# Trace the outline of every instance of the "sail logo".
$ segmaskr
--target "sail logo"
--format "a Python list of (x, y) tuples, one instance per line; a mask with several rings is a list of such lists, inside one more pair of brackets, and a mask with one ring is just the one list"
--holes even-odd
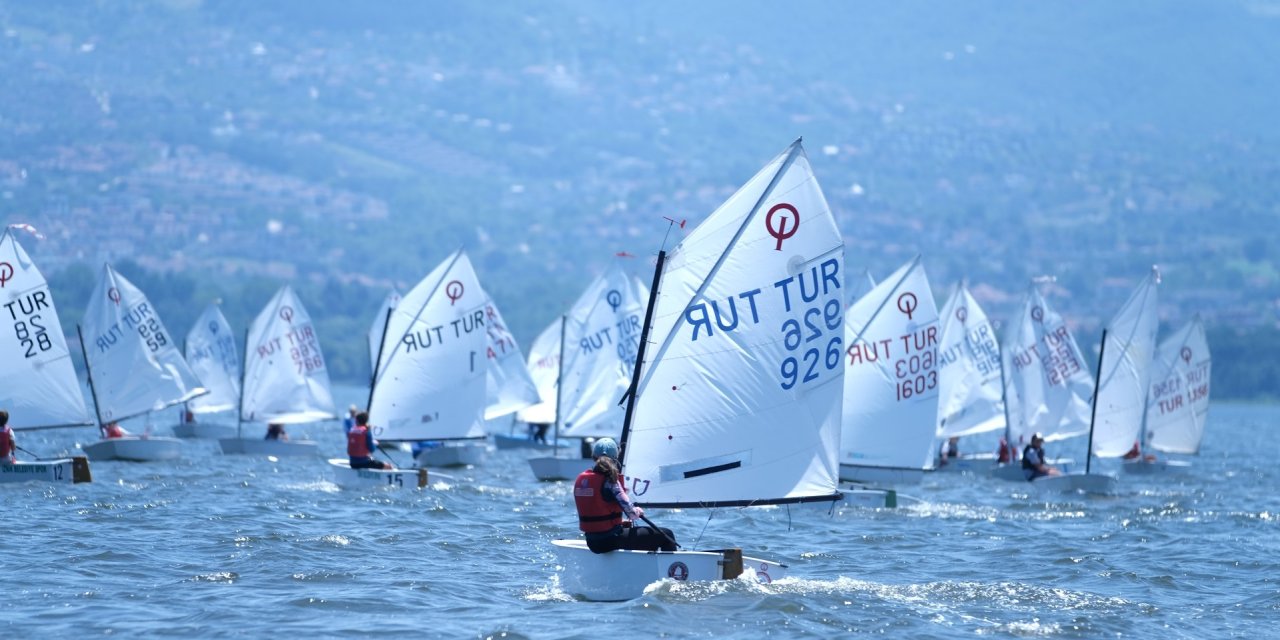
[(119, 306), (121, 299), (121, 295), (116, 287), (112, 287), (108, 289), (107, 298), (111, 301), (117, 306)]
[(458, 280), (453, 280), (448, 283), (445, 288), (445, 294), (450, 299), (451, 307), (464, 295), (465, 288), (462, 282)]
[(291, 325), (294, 314), (294, 311), (291, 306), (283, 306), (279, 311), (278, 315), (282, 319)]
[(4, 288), (6, 284), (14, 276), (14, 269), (10, 263), (6, 262), (0, 262), (0, 288)]
[(219, 330), (219, 324), (215, 321), (211, 321), (208, 326), (210, 332), (216, 336)]
[(1044, 313), (1043, 308), (1036, 306), (1031, 309), (1030, 315), (1033, 320), (1038, 323), (1043, 323), (1044, 317)]
[[(797, 208), (787, 203), (781, 203), (771, 208), (765, 218), (765, 227), (769, 235), (777, 240), (776, 250), (781, 252), (783, 242), (796, 234), (800, 225), (800, 218)], [(790, 213), (790, 217), (778, 214), (784, 211)], [(795, 223), (789, 229), (787, 224), (789, 220)], [(774, 225), (774, 219), (778, 220), (776, 229)]]
[(967, 308), (962, 306), (961, 306), (956, 309), (955, 316), (958, 321), (963, 324), (967, 322)]
[(1182, 347), (1180, 354), (1181, 358), (1185, 363), (1190, 364), (1192, 357), (1192, 350), (1188, 347)]
[(614, 313), (616, 314), (622, 302), (622, 295), (617, 289), (612, 289), (606, 295), (606, 301), (609, 305)]
[(912, 320), (914, 312), (918, 307), (918, 298), (913, 292), (905, 292), (898, 297), (897, 302), (897, 306), (898, 310), (906, 315), (908, 320)]
[[(632, 477), (632, 494), (638, 496), (644, 495), (647, 491), (650, 485), (650, 480), (642, 480)], [(643, 482), (643, 489), (640, 488), (640, 483)]]

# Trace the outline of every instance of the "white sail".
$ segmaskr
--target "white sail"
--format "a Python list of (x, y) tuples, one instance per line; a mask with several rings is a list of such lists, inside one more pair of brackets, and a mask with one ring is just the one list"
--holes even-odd
[(1198, 453), (1206, 422), (1209, 407), (1211, 360), (1207, 341), (1201, 320), (1198, 316), (1180, 330), (1160, 343), (1155, 360), (1147, 404), (1147, 446), (1166, 453), (1193, 454)]
[(798, 140), (733, 195), (678, 245), (663, 266), (643, 364), (628, 431), (623, 435), (623, 461), (635, 501), (648, 506), (703, 506), (833, 499), (836, 494), (843, 369), (841, 363), (844, 298), (843, 241)]
[(369, 418), (379, 438), (390, 440), (430, 440), (484, 437), (483, 416), (486, 399), (487, 341), (485, 309), (489, 299), (482, 288), (467, 256), (460, 250), (443, 262), (405, 295), (392, 313), (376, 374)]
[(514, 337), (508, 329), (495, 303), (490, 298), (485, 304), (485, 328), (487, 336), (486, 356), (487, 360), (487, 398), (484, 416), (486, 420), (491, 420), (533, 405), (540, 401), (538, 390), (526, 367), (524, 357)]
[(329, 376), (318, 338), (308, 313), (291, 287), (286, 285), (277, 292), (251, 325), (246, 345), (245, 370), (241, 416), (243, 420), (288, 424), (335, 419), (335, 406), (331, 394)]
[(82, 331), (98, 414), (101, 421), (116, 421), (184, 402), (205, 393), (205, 389), (190, 368), (152, 305), (143, 293), (108, 265), (104, 265), (103, 272), (90, 298), (82, 323)]
[(874, 289), (877, 283), (868, 270), (864, 269), (861, 276), (855, 276), (849, 286), (848, 304), (851, 306)]
[(1051, 309), (1033, 283), (1018, 314), (1012, 318), (1005, 337), (1002, 353), (1008, 407), (1010, 443), (1016, 445), (1028, 443), (1032, 434), (1038, 432), (1049, 442), (1086, 434), (1089, 429), (1094, 379), (1073, 337), (1061, 316)]
[(938, 373), (937, 369), (938, 311), (923, 267), (918, 256), (883, 281), (847, 311), (844, 327), (845, 350), (843, 354), (845, 374), (840, 462), (844, 465), (898, 469), (923, 469), (930, 465), (938, 410)]
[(625, 408), (618, 403), (630, 383), (635, 362), (643, 318), (648, 299), (647, 288), (615, 263), (588, 287), (567, 314), (565, 360), (561, 375), (564, 385), (559, 397), (563, 405), (560, 416), (560, 434), (578, 437), (597, 436), (621, 437)]
[(62, 329), (47, 281), (11, 232), (5, 229), (0, 236), (0, 319), (0, 387), (3, 391), (3, 406), (10, 414), (10, 425), (17, 430), (51, 427), (76, 426), (91, 424)]
[(1158, 272), (1155, 268), (1140, 284), (1107, 326), (1106, 343), (1103, 349), (1096, 403), (1092, 453), (1101, 457), (1118, 457), (1128, 453), (1139, 440), (1149, 390), (1151, 365), (1155, 353), (1158, 324), (1157, 298)]
[(960, 284), (940, 314), (941, 329), (939, 335), (938, 358), (939, 398), (937, 436), (943, 438), (967, 436), (1005, 428), (1004, 407), (1000, 366), (1000, 349), (994, 330), (986, 315), (966, 287)]
[(557, 319), (539, 334), (531, 346), (526, 367), (537, 390), (540, 400), (538, 404), (522, 409), (517, 414), (517, 420), (533, 424), (552, 424), (556, 419), (556, 407), (560, 370), (560, 359), (561, 319)]
[(386, 326), (389, 312), (393, 310), (400, 302), (401, 296), (398, 291), (393, 290), (387, 295), (377, 313), (373, 319), (368, 333), (369, 347), (369, 353), (371, 372), (376, 367), (379, 351), (383, 343), (383, 336)]
[(197, 320), (187, 335), (184, 347), (187, 363), (209, 393), (191, 400), (188, 404), (188, 409), (197, 414), (237, 410), (240, 398), (240, 364), (236, 341), (228, 322), (216, 304), (210, 304)]

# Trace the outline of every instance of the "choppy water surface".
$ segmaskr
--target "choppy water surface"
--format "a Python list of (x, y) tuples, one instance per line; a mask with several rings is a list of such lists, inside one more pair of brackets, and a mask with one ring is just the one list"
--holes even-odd
[[(897, 637), (1079, 637), (1198, 638), (1237, 635), (1272, 636), (1280, 626), (1280, 498), (1274, 439), (1280, 408), (1214, 404), (1202, 454), (1181, 477), (1123, 478), (1116, 497), (1041, 496), (1023, 485), (963, 474), (937, 474), (903, 492), (925, 499), (923, 506), (899, 510), (766, 508), (650, 513), (654, 519), (675, 529), (684, 545), (734, 546), (791, 564), (791, 577), (766, 586), (747, 582), (660, 584), (640, 599), (623, 603), (580, 603), (559, 590), (549, 540), (578, 534), (567, 483), (535, 483), (521, 452), (491, 450), (486, 463), (424, 490), (343, 491), (334, 485), (324, 460), (220, 455), (214, 441), (189, 441), (183, 460), (164, 464), (93, 462), (93, 484), (62, 487), (33, 483), (0, 488), (7, 515), (0, 527), (5, 638), (78, 635), (287, 637), (382, 632), (395, 636), (592, 637), (624, 631), (627, 637), (709, 636), (737, 638), (887, 634)], [(18, 434), (25, 449), (53, 454), (93, 438), (90, 429)], [(300, 429), (327, 444), (325, 455), (342, 454), (341, 429), (334, 423)]]

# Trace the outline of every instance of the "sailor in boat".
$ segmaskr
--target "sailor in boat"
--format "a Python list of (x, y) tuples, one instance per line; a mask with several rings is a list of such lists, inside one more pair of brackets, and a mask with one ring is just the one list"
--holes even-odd
[(939, 455), (939, 467), (946, 465), (948, 460), (959, 458), (958, 442), (960, 437), (954, 435), (940, 446)]
[(113, 421), (106, 423), (102, 428), (104, 439), (114, 439), (123, 438), (131, 434), (119, 425), (118, 422)]
[(13, 429), (8, 426), (9, 413), (4, 410), (0, 410), (0, 462), (6, 462), (13, 465), (16, 461), (16, 440)]
[(266, 440), (288, 441), (288, 437), (283, 424), (275, 423), (269, 423), (266, 434), (264, 438)]
[(1143, 455), (1139, 441), (1135, 440), (1134, 444), (1130, 451), (1125, 454), (1122, 459), (1127, 461), (1136, 460), (1141, 460), (1147, 462), (1153, 462), (1156, 460), (1156, 456), (1152, 454)]
[(347, 434), (347, 448), (350, 466), (353, 469), (367, 468), (382, 469), (390, 469), (394, 468), (391, 464), (380, 461), (374, 459), (372, 453), (377, 445), (368, 426), (368, 413), (360, 412), (355, 415), (355, 424)]
[(347, 416), (343, 418), (343, 424), (344, 434), (349, 434), (356, 423), (356, 418), (358, 411), (357, 405), (352, 404), (349, 407)]
[(543, 444), (547, 444), (546, 435), (550, 425), (549, 423), (538, 423), (530, 425), (531, 429), (535, 429), (531, 439), (534, 441)]
[(642, 518), (644, 514), (642, 509), (632, 503), (625, 490), (625, 482), (619, 471), (618, 446), (612, 438), (601, 438), (594, 443), (592, 451), (595, 465), (581, 473), (574, 482), (574, 495), (580, 528), (583, 532), (588, 548), (597, 554), (620, 549), (651, 551), (657, 550), (676, 551), (674, 534), (667, 528), (656, 529), (646, 526), (634, 526), (631, 521)]
[(1040, 477), (1062, 475), (1059, 469), (1047, 464), (1043, 447), (1044, 439), (1040, 433), (1036, 433), (1032, 436), (1031, 443), (1023, 450), (1022, 467), (1027, 480), (1031, 481)]
[(1015, 449), (1004, 437), (1000, 438), (997, 453), (997, 462), (1001, 464), (1005, 464), (1013, 462), (1016, 458)]

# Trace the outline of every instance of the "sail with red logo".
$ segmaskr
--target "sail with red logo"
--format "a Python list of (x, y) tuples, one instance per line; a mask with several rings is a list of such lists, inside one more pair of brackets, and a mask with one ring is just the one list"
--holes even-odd
[[(797, 140), (695, 228), (668, 254), (660, 251), (624, 421), (620, 456), (631, 497), (643, 507), (686, 508), (836, 501), (843, 369), (841, 362), (844, 307), (843, 240), (801, 145)], [(760, 580), (765, 582), (785, 574), (784, 565), (728, 552), (691, 551), (657, 552), (623, 550), (594, 555), (581, 540), (556, 540), (554, 548), (564, 569), (561, 588), (594, 600), (620, 600), (639, 596), (647, 585), (659, 579), (714, 580), (736, 577), (744, 565)]]
[(1209, 410), (1211, 358), (1202, 322), (1199, 315), (1161, 343), (1157, 351), (1148, 400), (1146, 430), (1148, 447), (1161, 452), (1190, 455), (1198, 453)]

